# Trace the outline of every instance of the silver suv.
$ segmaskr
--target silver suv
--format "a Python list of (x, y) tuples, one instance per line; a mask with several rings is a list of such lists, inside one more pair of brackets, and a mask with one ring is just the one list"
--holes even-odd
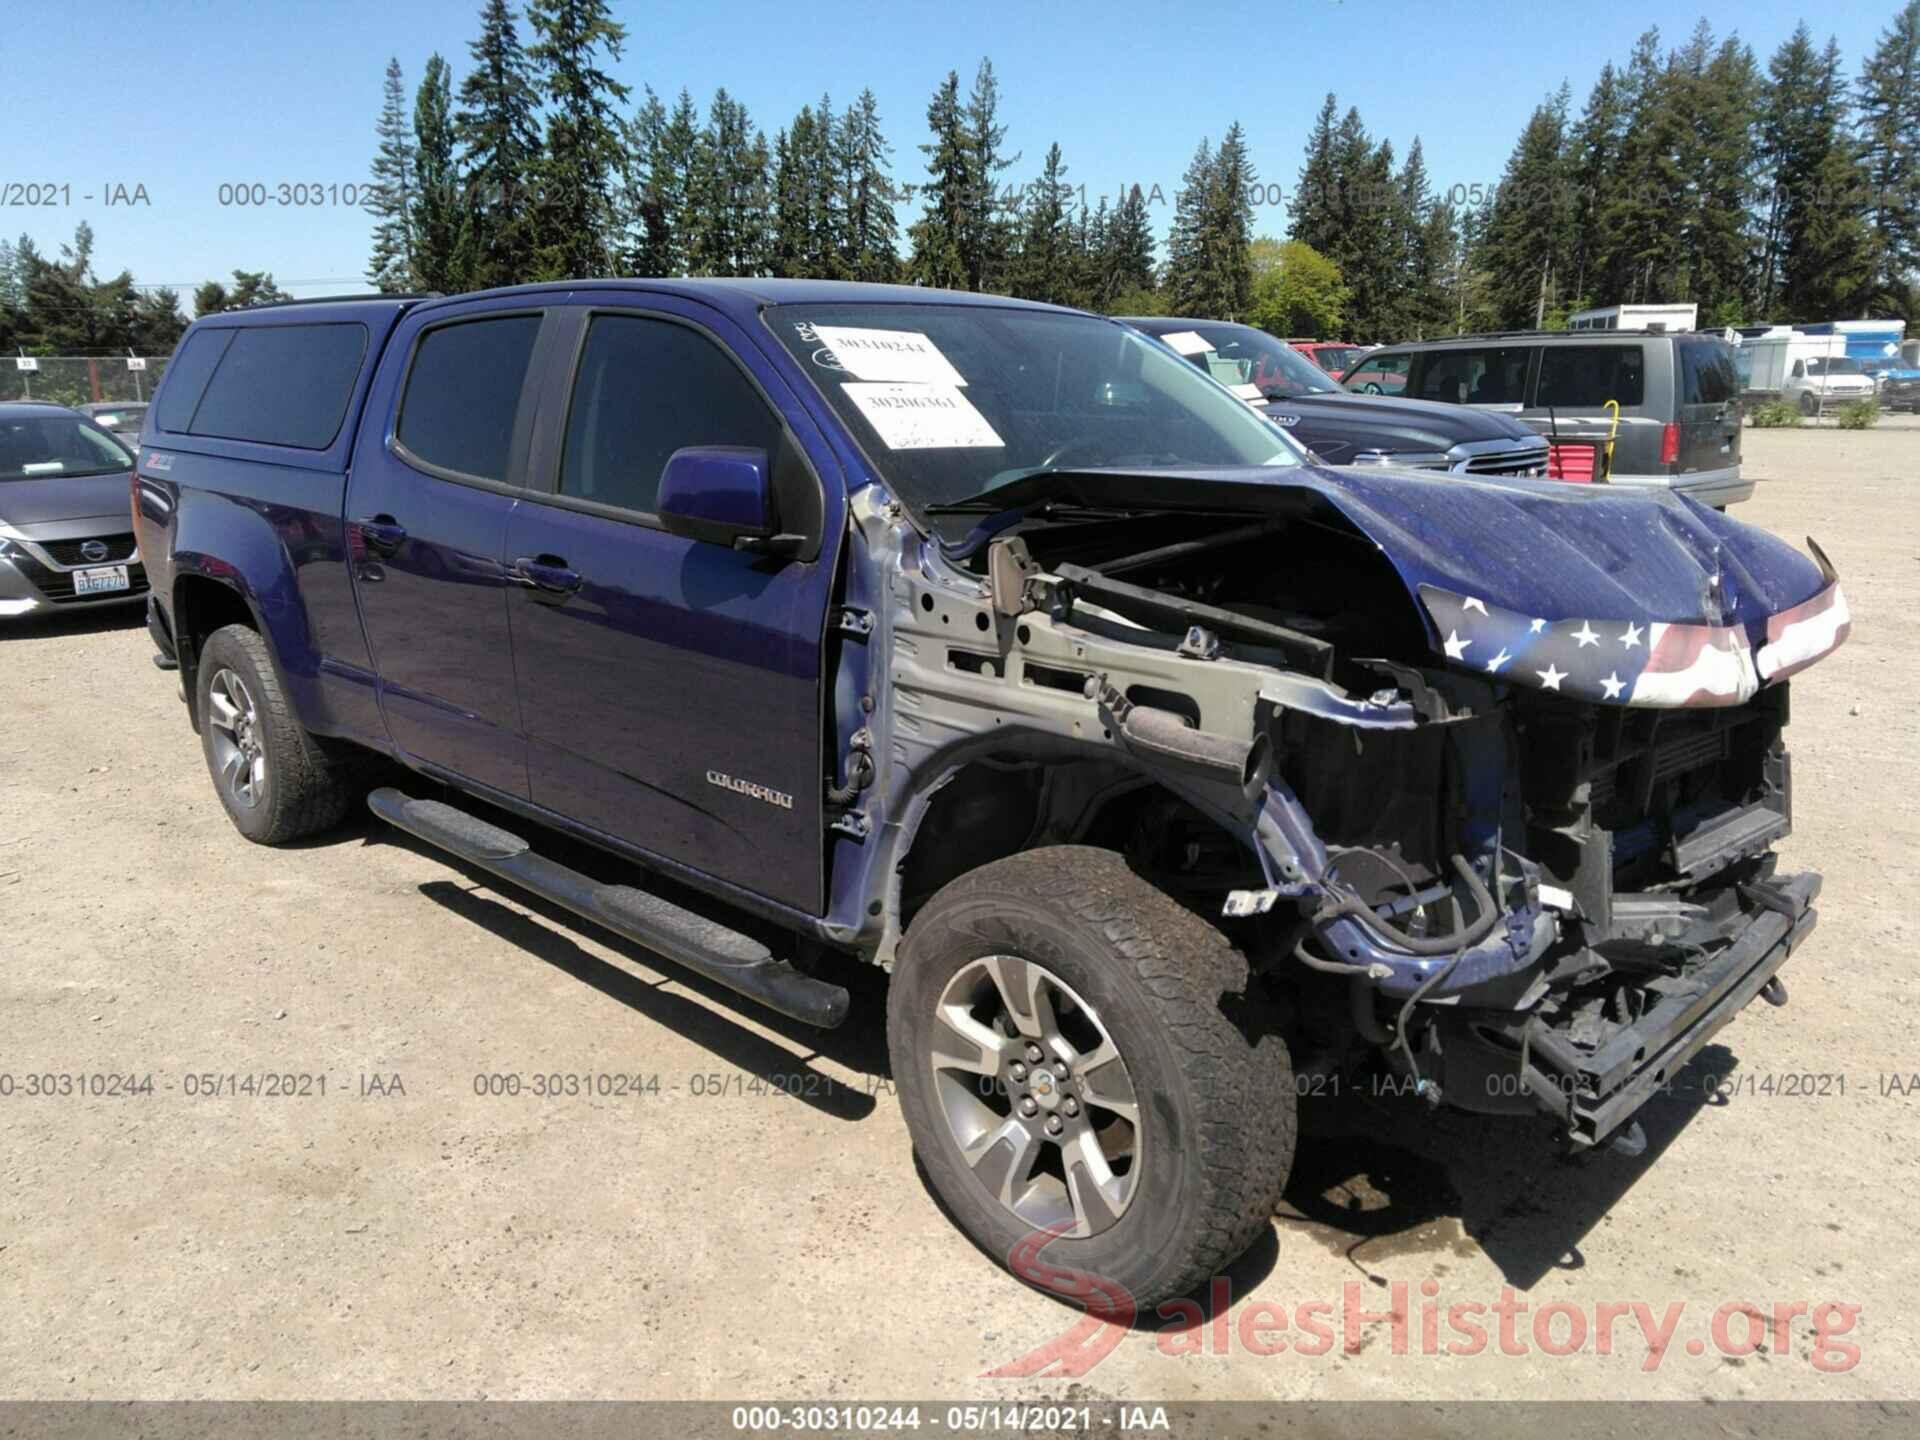
[(1618, 403), (1619, 419), (1608, 478), (1611, 484), (1668, 488), (1720, 509), (1751, 496), (1753, 485), (1742, 477), (1740, 385), (1731, 346), (1707, 334), (1627, 331), (1585, 332), (1502, 332), (1391, 346), (1367, 355), (1341, 378), (1351, 388), (1364, 388), (1373, 372), (1394, 377), (1392, 393), (1415, 399), (1461, 404), (1514, 415), (1555, 441), (1603, 441), (1613, 428), (1609, 401)]

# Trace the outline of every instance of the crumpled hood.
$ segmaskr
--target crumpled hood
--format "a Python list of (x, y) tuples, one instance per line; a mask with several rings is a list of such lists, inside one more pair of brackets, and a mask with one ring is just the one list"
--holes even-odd
[[(1295, 513), (1322, 501), (1380, 548), (1422, 611), (1436, 656), (1461, 668), (1603, 704), (1733, 704), (1834, 648), (1848, 633), (1846, 605), (1828, 568), (1771, 534), (1673, 493), (1504, 477), (1471, 478), (1378, 467), (1299, 466), (1150, 472), (1089, 471), (1033, 477), (1004, 487), (1009, 507), (1049, 498), (1239, 515)], [(1685, 689), (1686, 679), (1648, 683), (1636, 697), (1633, 677), (1672, 663), (1685, 675), (1695, 660), (1715, 671), (1702, 693)], [(1547, 648), (1563, 641), (1581, 655), (1583, 680), (1571, 685)], [(1613, 664), (1586, 678), (1583, 666), (1603, 656), (1625, 658), (1632, 675)], [(1460, 630), (1461, 619), (1492, 621), (1505, 618), (1474, 639)], [(1614, 627), (1612, 655), (1581, 633)], [(1629, 627), (1639, 627), (1632, 645), (1621, 643)], [(1772, 671), (1761, 665), (1772, 645)]]
[(22, 529), (45, 523), (111, 516), (130, 521), (130, 474), (124, 471), (98, 476), (51, 476), (39, 479), (0, 481), (0, 524)]

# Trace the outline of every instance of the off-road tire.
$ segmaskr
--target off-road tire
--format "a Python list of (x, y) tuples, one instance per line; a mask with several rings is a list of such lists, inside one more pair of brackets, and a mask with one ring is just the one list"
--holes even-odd
[[(340, 822), (354, 798), (349, 775), (299, 723), (284, 695), (264, 640), (250, 627), (235, 624), (216, 631), (202, 646), (197, 665), (195, 702), (204, 753), (215, 790), (235, 826), (245, 838), (262, 845), (281, 845), (325, 831)], [(217, 757), (220, 731), (211, 718), (210, 688), (224, 670), (238, 676), (254, 706), (254, 730), (265, 762), (265, 775), (253, 806), (242, 804), (223, 780)]]
[[(1296, 1137), (1296, 1093), (1290, 1057), (1281, 1036), (1247, 1019), (1261, 1008), (1248, 995), (1248, 964), (1219, 931), (1132, 872), (1119, 854), (1093, 848), (1066, 846), (1034, 850), (986, 865), (947, 884), (913, 919), (894, 968), (887, 1011), (892, 1072), (917, 1154), (938, 1197), (971, 1240), (1027, 1282), (1046, 1290), (1045, 1267), (1066, 1267), (1120, 1285), (1141, 1309), (1193, 1291), (1241, 1255), (1269, 1224), (1290, 1170)], [(935, 1091), (931, 1042), (943, 987), (963, 968), (988, 955), (1013, 955), (1045, 966), (1093, 1005), (1125, 1061), (1140, 1103), (1143, 1162), (1133, 1199), (1111, 1228), (1084, 1238), (1063, 1235), (1046, 1243), (1038, 1265), (1013, 1261), (1016, 1246), (1036, 1233), (969, 1169)]]

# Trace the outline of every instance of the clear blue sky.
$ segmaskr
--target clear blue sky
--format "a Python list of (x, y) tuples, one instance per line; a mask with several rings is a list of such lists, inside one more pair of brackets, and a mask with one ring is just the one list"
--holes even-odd
[[(1623, 61), (1640, 31), (1657, 23), (1668, 45), (1682, 42), (1701, 12), (1641, 3), (1434, 3), (1430, 0), (1269, 0), (1264, 4), (923, 3), (808, 5), (779, 0), (657, 5), (614, 0), (629, 37), (618, 78), (671, 96), (684, 84), (702, 104), (724, 83), (769, 135), (825, 90), (840, 104), (866, 86), (876, 91), (900, 181), (921, 179), (926, 100), (949, 68), (969, 81), (981, 55), (991, 55), (1002, 82), (1009, 148), (1023, 153), (1007, 180), (1029, 179), (1050, 141), (1060, 141), (1072, 181), (1095, 197), (1130, 182), (1161, 185), (1169, 204), (1155, 214), (1163, 233), (1180, 175), (1199, 140), (1241, 120), (1262, 178), (1293, 186), (1307, 129), (1330, 88), (1401, 154), (1417, 132), (1436, 186), (1495, 182), (1530, 110), (1565, 78), (1579, 107), (1603, 60)], [(369, 245), (366, 215), (342, 208), (248, 210), (218, 204), (222, 182), (360, 182), (366, 177), (386, 58), (399, 56), (410, 92), (436, 49), (463, 75), (479, 0), (171, 0), (163, 2), (45, 5), (0, 37), (0, 87), (8, 112), (0, 181), (70, 185), (71, 205), (0, 210), (0, 235), (28, 234), (49, 253), (85, 218), (95, 228), (98, 272), (131, 268), (137, 281), (188, 285), (241, 268), (268, 269), (298, 295), (357, 288)], [(1763, 63), (1805, 13), (1819, 42), (1837, 35), (1850, 77), (1897, 9), (1897, 0), (1850, 0), (1844, 5), (1748, 0), (1706, 15), (1719, 35), (1737, 29)], [(114, 185), (144, 186), (150, 205), (104, 204)], [(1282, 234), (1284, 210), (1260, 209), (1257, 228)]]

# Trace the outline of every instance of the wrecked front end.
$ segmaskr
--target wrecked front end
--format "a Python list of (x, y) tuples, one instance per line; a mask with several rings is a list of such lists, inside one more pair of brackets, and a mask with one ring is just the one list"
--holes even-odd
[[(1382, 1051), (1416, 1094), (1478, 1112), (1551, 1114), (1574, 1147), (1633, 1142), (1632, 1114), (1755, 995), (1785, 1003), (1777, 972), (1814, 924), (1819, 876), (1781, 874), (1771, 849), (1792, 823), (1785, 678), (1846, 638), (1846, 604), (1830, 571), (1766, 537), (1669, 497), (1635, 496), (1603, 511), (1560, 510), (1541, 490), (1378, 476), (1353, 484), (1317, 470), (1248, 498), (1216, 484), (1201, 498), (1164, 480), (1135, 496), (1119, 483), (1102, 492), (1135, 512), (1076, 516), (1039, 499), (955, 543), (899, 555), (888, 631), (893, 679), (888, 712), (875, 720), (900, 775), (932, 763), (959, 737), (1016, 728), (1069, 742), (1060, 760), (1106, 749), (1181, 797), (1132, 827), (1123, 842), (1135, 867), (1223, 924), (1266, 976), (1294, 994), (1296, 1064), (1346, 1064), (1356, 1041)], [(1600, 579), (1585, 583), (1564, 564), (1538, 586), (1524, 572), (1528, 551), (1582, 551)], [(1032, 835), (1058, 839), (1076, 810), (1041, 795)], [(1496, 509), (1508, 527), (1504, 566), (1475, 552)], [(1632, 565), (1609, 563), (1623, 523), (1645, 548)]]

